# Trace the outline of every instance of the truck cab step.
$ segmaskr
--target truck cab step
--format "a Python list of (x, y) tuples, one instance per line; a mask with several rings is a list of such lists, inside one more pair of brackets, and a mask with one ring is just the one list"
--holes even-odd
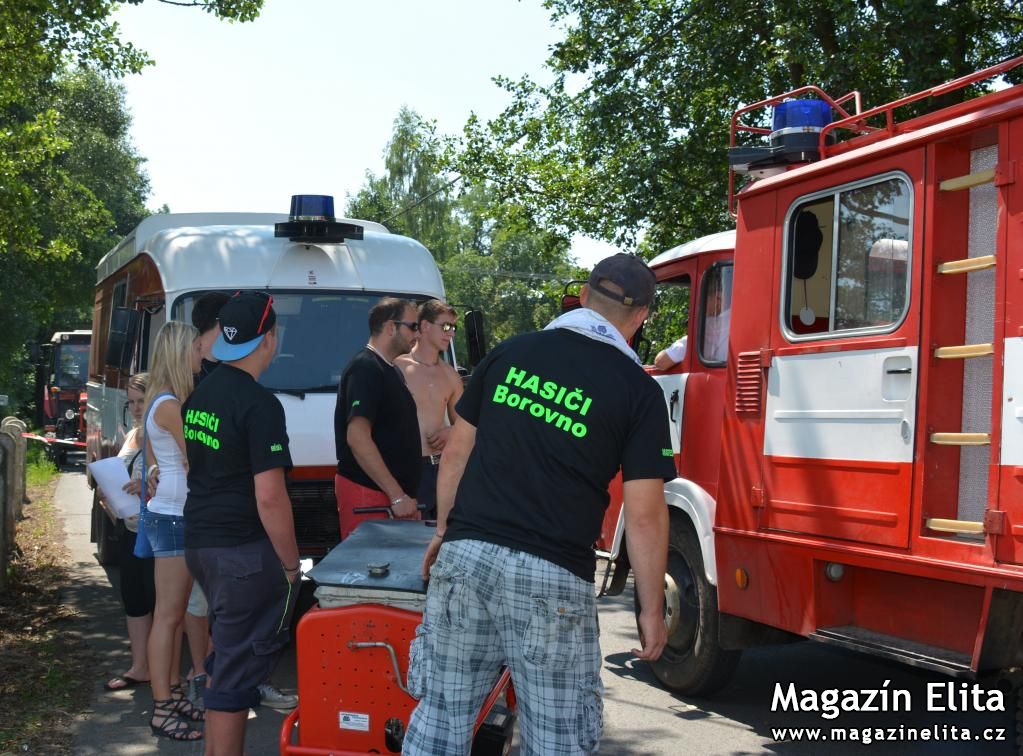
[(851, 625), (820, 628), (808, 636), (812, 640), (832, 645), (894, 660), (917, 667), (940, 672), (960, 678), (973, 679), (975, 675), (971, 667), (971, 657), (967, 654), (898, 637)]

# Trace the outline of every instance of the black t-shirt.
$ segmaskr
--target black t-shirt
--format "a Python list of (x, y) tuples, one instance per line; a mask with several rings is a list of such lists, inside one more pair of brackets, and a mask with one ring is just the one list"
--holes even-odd
[(355, 417), (366, 417), (371, 424), (372, 438), (388, 469), (407, 495), (414, 495), (418, 488), (421, 472), (421, 444), (416, 405), (399, 368), (391, 365), (369, 348), (363, 348), (352, 359), (346, 367), (340, 379), (334, 418), (335, 442), (339, 474), (360, 485), (378, 490), (380, 489), (358, 464), (346, 439), (348, 422)]
[(194, 386), (198, 386), (200, 382), (212, 373), (214, 369), (216, 369), (220, 363), (202, 358), (200, 372), (193, 375)]
[(267, 537), (258, 514), (253, 475), (277, 468), (289, 469), (292, 465), (283, 407), (275, 396), (245, 372), (229, 364), (222, 364), (219, 368), (207, 375), (182, 406), (187, 457), (189, 465), (188, 478), (189, 490), (184, 511), (186, 547), (193, 548), (231, 546), (255, 541)]
[(602, 518), (609, 502), (608, 485), (621, 467), (624, 480), (676, 477), (667, 413), (660, 387), (641, 367), (614, 347), (563, 328), (517, 336), (498, 345), (478, 367), (456, 408), (459, 416), (477, 428), (475, 443), (457, 491), (455, 504), (449, 516), (445, 540), (477, 539), (531, 553), (562, 566), (587, 581), (593, 581), (595, 562), (592, 546), (599, 535)]

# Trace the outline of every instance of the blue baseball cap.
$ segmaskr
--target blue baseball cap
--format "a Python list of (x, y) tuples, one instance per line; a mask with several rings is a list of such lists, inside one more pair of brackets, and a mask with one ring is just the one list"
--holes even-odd
[(217, 319), (221, 327), (221, 332), (212, 348), (212, 355), (220, 361), (233, 361), (242, 359), (252, 353), (275, 324), (276, 314), (272, 306), (273, 298), (265, 292), (241, 291), (232, 296), (221, 308)]

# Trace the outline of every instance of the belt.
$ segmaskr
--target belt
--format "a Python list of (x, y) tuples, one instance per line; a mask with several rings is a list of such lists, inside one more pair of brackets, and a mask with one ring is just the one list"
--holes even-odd
[(441, 454), (436, 454), (434, 455), (423, 456), (421, 460), (425, 463), (429, 462), (428, 463), (435, 466), (439, 465), (441, 460)]

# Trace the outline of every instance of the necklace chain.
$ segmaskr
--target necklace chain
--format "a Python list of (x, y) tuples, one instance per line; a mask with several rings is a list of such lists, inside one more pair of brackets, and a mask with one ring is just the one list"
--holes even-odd
[(439, 358), (437, 362), (431, 363), (425, 362), (419, 359), (414, 353), (410, 352), (409, 355), (416, 363), (426, 366), (431, 367), (435, 367), (439, 362)]

